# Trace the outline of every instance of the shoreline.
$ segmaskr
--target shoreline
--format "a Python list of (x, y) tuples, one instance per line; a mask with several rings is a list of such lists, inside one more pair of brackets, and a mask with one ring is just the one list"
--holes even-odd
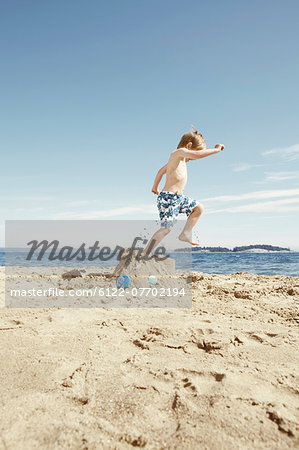
[(288, 253), (286, 254), (293, 253), (299, 253), (299, 251), (272, 251), (264, 250), (258, 251), (254, 250), (254, 251), (249, 250), (241, 251), (234, 251), (236, 252), (230, 251), (215, 251), (203, 250), (195, 251), (197, 250), (183, 251), (175, 251), (174, 249), (173, 253), (219, 253), (230, 254), (249, 253), (254, 253), (258, 254), (263, 253)]
[[(58, 266), (54, 267), (48, 266), (16, 266), (0, 265), (0, 273), (2, 270), (5, 274), (5, 269), (10, 269), (8, 268), (15, 267), (21, 271), (24, 269), (35, 269), (39, 270), (41, 269), (48, 270), (52, 269), (55, 271), (56, 269), (64, 271), (78, 270), (89, 271), (89, 270), (96, 271), (101, 271), (106, 270), (110, 271), (114, 270), (117, 266), (83, 266)], [(194, 272), (194, 274), (215, 275), (215, 276), (228, 275), (234, 276), (240, 274), (247, 274), (255, 276), (276, 277), (294, 278), (299, 277), (299, 273), (297, 274), (291, 275), (276, 273), (267, 273), (267, 274), (244, 270), (238, 270), (231, 272), (209, 272), (198, 270), (194, 268), (189, 269), (176, 269), (183, 273), (187, 273)]]

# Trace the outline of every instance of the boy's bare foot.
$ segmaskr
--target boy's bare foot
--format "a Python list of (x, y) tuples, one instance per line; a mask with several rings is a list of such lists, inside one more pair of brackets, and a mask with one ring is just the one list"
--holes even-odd
[(192, 234), (190, 233), (182, 232), (179, 236), (178, 238), (179, 240), (187, 242), (191, 244), (192, 245), (198, 246), (199, 244), (198, 242), (194, 242), (194, 240), (192, 240)]

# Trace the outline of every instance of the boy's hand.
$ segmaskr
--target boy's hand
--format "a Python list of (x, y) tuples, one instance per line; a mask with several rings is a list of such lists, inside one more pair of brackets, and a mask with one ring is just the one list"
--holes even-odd
[(158, 191), (157, 188), (153, 187), (152, 190), (153, 193), (157, 195), (160, 193)]
[(220, 144), (216, 144), (215, 147), (215, 148), (220, 150), (221, 151), (225, 148), (224, 145)]

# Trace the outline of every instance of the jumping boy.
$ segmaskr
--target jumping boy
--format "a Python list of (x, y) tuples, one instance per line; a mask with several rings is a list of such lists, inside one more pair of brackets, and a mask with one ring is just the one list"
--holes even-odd
[[(200, 245), (192, 240), (192, 229), (195, 225), (203, 211), (203, 205), (197, 201), (190, 198), (184, 195), (183, 191), (187, 182), (187, 171), (186, 162), (202, 158), (213, 154), (218, 153), (224, 149), (224, 145), (218, 144), (212, 149), (207, 149), (205, 141), (202, 135), (193, 127), (193, 131), (184, 134), (181, 139), (177, 148), (171, 154), (167, 164), (162, 167), (158, 172), (153, 185), (152, 192), (157, 195), (157, 205), (159, 213), (161, 227), (152, 237), (144, 251), (144, 253), (149, 255), (152, 251), (170, 231), (176, 222), (179, 213), (185, 213), (188, 218), (184, 228), (179, 236), (179, 240), (187, 242), (193, 245)], [(166, 174), (166, 181), (162, 191), (159, 193), (158, 188), (164, 174)]]

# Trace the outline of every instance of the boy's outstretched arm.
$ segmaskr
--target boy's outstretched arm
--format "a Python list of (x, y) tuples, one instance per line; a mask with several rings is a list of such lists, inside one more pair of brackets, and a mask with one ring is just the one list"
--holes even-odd
[(200, 159), (201, 158), (212, 155), (213, 154), (218, 153), (224, 149), (224, 145), (220, 144), (217, 144), (214, 149), (196, 150), (190, 150), (186, 148), (183, 148), (179, 149), (180, 155), (181, 156), (190, 160)]
[(153, 188), (152, 186), (152, 191), (154, 194), (158, 194), (159, 193), (158, 191), (159, 183), (160, 183), (163, 176), (166, 172), (167, 168), (167, 164), (166, 164), (159, 170), (154, 181)]

